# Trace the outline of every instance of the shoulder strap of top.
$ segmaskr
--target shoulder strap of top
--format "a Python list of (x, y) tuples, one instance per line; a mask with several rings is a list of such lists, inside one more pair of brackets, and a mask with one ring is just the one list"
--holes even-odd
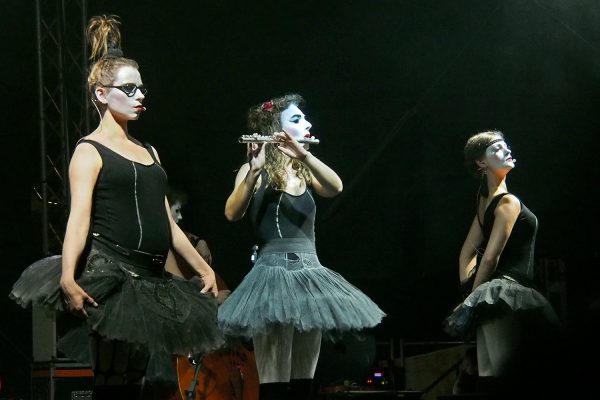
[[(511, 193), (507, 192), (506, 192), (495, 196), (487, 208), (485, 214), (486, 212), (487, 215), (488, 211), (493, 213), (497, 206), (500, 200), (505, 196)], [(485, 215), (484, 213), (484, 217), (485, 219)]]
[(76, 146), (80, 144), (81, 143), (88, 143), (93, 145), (94, 147), (97, 142), (83, 138), (81, 138), (76, 142)]
[(496, 202), (496, 204), (506, 195), (510, 194), (509, 192), (505, 192), (497, 195), (495, 197), (492, 201), (493, 202), (491, 203)]
[(263, 169), (260, 174), (261, 179), (261, 183), (257, 191), (263, 190), (267, 188), (269, 178), (268, 177), (268, 173)]
[(101, 156), (102, 156), (104, 148), (102, 144), (93, 140), (89, 140), (84, 138), (80, 138), (76, 143), (76, 147), (77, 146), (82, 143), (87, 143), (92, 145), (98, 152)]
[(496, 208), (499, 201), (506, 195), (510, 194), (509, 192), (505, 192), (495, 196), (487, 207), (484, 211), (483, 218), (483, 222), (480, 220), (479, 215), (479, 210), (477, 213), (477, 218), (480, 226), (483, 230), (484, 223), (489, 219), (488, 214), (490, 212), (494, 213), (493, 212)]
[(150, 154), (153, 160), (157, 165), (161, 165), (155, 154), (155, 153), (151, 145), (147, 142), (142, 142), (143, 146)]

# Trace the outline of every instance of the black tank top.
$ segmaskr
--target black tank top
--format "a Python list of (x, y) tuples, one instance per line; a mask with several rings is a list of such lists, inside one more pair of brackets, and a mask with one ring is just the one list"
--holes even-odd
[(315, 238), (314, 227), (316, 212), (316, 206), (310, 189), (306, 188), (304, 193), (297, 196), (289, 194), (283, 191), (273, 189), (268, 183), (268, 176), (265, 171), (261, 175), (261, 187), (254, 193), (250, 209), (250, 215), (259, 243), (263, 245), (273, 239), (282, 238), (306, 238), (314, 242)]
[(149, 144), (144, 144), (144, 148), (149, 152), (153, 160), (152, 164), (146, 165), (130, 160), (122, 156), (97, 141), (82, 139), (78, 143), (88, 143), (94, 146), (102, 158), (102, 167), (99, 173), (94, 191), (91, 227), (93, 233), (99, 234), (103, 237), (126, 248), (133, 249), (153, 254), (167, 254), (170, 244), (170, 227), (165, 205), (165, 196), (167, 188), (167, 177), (166, 173), (157, 160)]
[[(536, 217), (521, 201), (521, 210), (514, 225), (508, 240), (501, 254), (494, 277), (506, 275), (525, 285), (532, 285), (534, 277), (534, 252), (535, 242), (538, 226), (538, 222)], [(495, 219), (494, 213), (499, 201), (508, 193), (503, 193), (494, 197), (485, 211), (482, 229), (484, 240), (483, 245), (483, 251), (487, 247)], [(479, 252), (477, 259), (477, 266), (480, 263), (483, 252)]]

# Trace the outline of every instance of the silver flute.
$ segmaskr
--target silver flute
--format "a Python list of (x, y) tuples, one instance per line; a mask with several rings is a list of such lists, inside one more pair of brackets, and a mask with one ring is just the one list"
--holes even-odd
[[(272, 135), (261, 135), (257, 133), (252, 134), (243, 135), (238, 138), (239, 143), (275, 143), (282, 141), (276, 137)], [(312, 137), (308, 138), (300, 138), (296, 140), (302, 144), (319, 144), (319, 139)]]

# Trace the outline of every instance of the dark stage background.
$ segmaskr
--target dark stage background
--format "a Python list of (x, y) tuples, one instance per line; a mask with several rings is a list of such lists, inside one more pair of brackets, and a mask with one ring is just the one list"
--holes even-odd
[[(457, 256), (474, 213), (477, 184), (462, 167), (462, 145), (471, 134), (490, 128), (504, 131), (518, 163), (507, 184), (540, 219), (536, 258), (563, 260), (567, 268), (567, 312), (565, 322), (573, 343), (587, 343), (591, 317), (597, 314), (600, 281), (597, 188), (599, 182), (600, 64), (600, 3), (595, 0), (480, 0), (235, 2), (227, 1), (126, 2), (89, 0), (89, 16), (106, 13), (121, 15), (124, 54), (139, 61), (144, 82), (150, 89), (142, 119), (129, 125), (133, 135), (156, 146), (173, 185), (189, 193), (182, 226), (206, 239), (214, 254), (214, 269), (234, 288), (250, 268), (249, 253), (253, 242), (248, 222), (228, 223), (222, 211), (245, 151), (236, 138), (246, 132), (245, 112), (252, 105), (287, 92), (299, 92), (308, 100), (304, 110), (322, 144), (311, 150), (334, 168), (345, 182), (345, 192), (334, 200), (318, 200), (317, 244), (322, 262), (367, 292), (389, 315), (373, 333), (380, 338), (399, 337), (409, 340), (447, 340), (440, 323), (457, 302)], [(12, 283), (29, 263), (40, 257), (39, 222), (30, 211), (31, 188), (39, 181), (39, 156), (34, 1), (2, 0), (0, 130), (2, 189), (0, 308), (0, 375), (11, 377), (28, 373), (31, 344), (30, 312), (21, 310), (6, 298)]]

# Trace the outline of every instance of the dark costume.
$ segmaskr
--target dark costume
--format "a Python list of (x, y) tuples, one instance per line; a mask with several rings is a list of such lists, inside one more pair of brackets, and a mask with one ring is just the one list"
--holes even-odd
[[(445, 329), (447, 333), (469, 339), (476, 333), (479, 370), (480, 379), (496, 379), (496, 385), (501, 382), (499, 387), (490, 387), (489, 391), (501, 393), (514, 391), (516, 387), (536, 389), (535, 380), (545, 376), (550, 365), (548, 356), (556, 350), (559, 328), (558, 318), (546, 298), (534, 288), (534, 249), (538, 225), (537, 217), (521, 202), (521, 210), (499, 259), (497, 267), (490, 280), (481, 284), (470, 293), (459, 307), (445, 321)], [(484, 220), (481, 226), (484, 240), (477, 256), (476, 269), (472, 276), (474, 278), (490, 238), (495, 218), (494, 213), (499, 202), (507, 193), (503, 193), (492, 199), (484, 214)], [(501, 376), (506, 381), (499, 381)], [(468, 283), (472, 287), (473, 280)]]
[(272, 188), (267, 183), (268, 177), (263, 173), (261, 186), (255, 193), (249, 210), (259, 241), (260, 251), (254, 267), (219, 309), (219, 323), (225, 334), (250, 337), (267, 332), (271, 324), (290, 324), (300, 331), (308, 331), (313, 329), (343, 331), (359, 330), (377, 325), (385, 315), (368, 297), (337, 273), (322, 266), (316, 254), (314, 226), (316, 209), (310, 188), (298, 197)]
[(254, 195), (249, 210), (259, 242), (260, 251), (254, 267), (219, 309), (219, 322), (224, 332), (229, 335), (251, 337), (267, 332), (271, 324), (288, 324), (300, 331), (308, 331), (313, 329), (342, 331), (359, 330), (377, 325), (385, 315), (371, 300), (337, 273), (322, 266), (316, 254), (314, 225), (316, 209), (310, 188), (298, 197), (272, 188), (268, 184), (268, 177), (263, 173), (261, 186)]
[(249, 211), (259, 242), (260, 252), (253, 268), (240, 284), (219, 308), (219, 324), (226, 335), (249, 337), (253, 338), (258, 370), (261, 383), (284, 382), (295, 379), (309, 379), (313, 377), (319, 352), (322, 333), (357, 331), (377, 325), (385, 315), (368, 297), (337, 273), (322, 266), (316, 254), (314, 226), (316, 209), (310, 188), (297, 196), (271, 188), (266, 173), (262, 173), (262, 184), (253, 196)]
[[(452, 335), (466, 337), (473, 333), (475, 326), (486, 319), (498, 317), (509, 310), (515, 311), (522, 310), (539, 309), (549, 313), (548, 318), (556, 319), (554, 313), (546, 298), (533, 287), (534, 275), (534, 250), (538, 224), (537, 217), (521, 202), (521, 211), (515, 223), (509, 238), (500, 256), (497, 267), (491, 279), (480, 285), (466, 298), (461, 306), (446, 321), (446, 331)], [(509, 193), (502, 193), (493, 199), (485, 211), (482, 229), (484, 239), (481, 248), (477, 253), (476, 267), (469, 282), (471, 286), (482, 257), (489, 241), (495, 218), (494, 212), (501, 198)]]
[[(149, 145), (144, 145), (155, 162), (145, 165), (125, 158), (96, 141), (80, 140), (94, 146), (102, 158), (102, 165), (94, 191), (90, 236), (86, 250), (81, 256), (75, 277), (78, 284), (98, 303), (98, 307), (84, 305), (89, 316), (80, 327), (69, 332), (59, 340), (59, 349), (68, 356), (83, 362), (90, 362), (86, 333), (92, 332), (107, 341), (113, 339), (131, 344), (151, 353), (172, 354), (206, 353), (221, 346), (223, 339), (216, 322), (217, 304), (212, 294), (201, 294), (202, 282), (198, 278), (188, 281), (173, 277), (164, 271), (164, 262), (170, 246), (170, 227), (165, 204), (167, 177)], [(33, 304), (53, 310), (64, 311), (59, 283), (61, 275), (61, 256), (53, 256), (38, 261), (27, 268), (14, 286), (10, 297), (25, 308)]]

